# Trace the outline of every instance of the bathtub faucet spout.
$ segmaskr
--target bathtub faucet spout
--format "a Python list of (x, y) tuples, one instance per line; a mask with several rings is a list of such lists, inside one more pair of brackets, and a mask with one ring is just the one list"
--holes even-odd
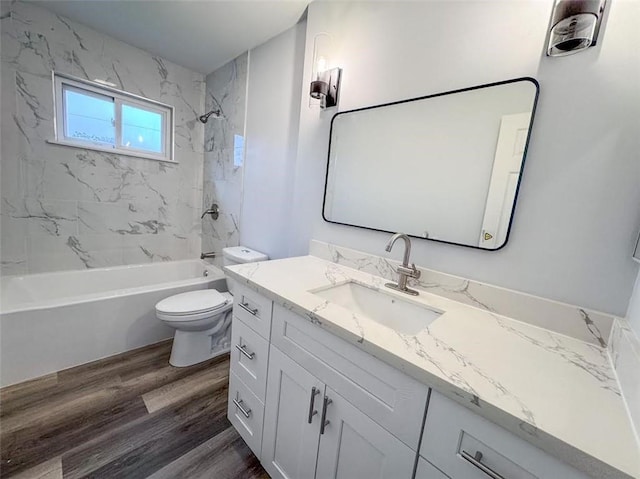
[(205, 252), (201, 253), (200, 258), (201, 259), (211, 258), (215, 258), (216, 254), (217, 253), (213, 252), (203, 253)]

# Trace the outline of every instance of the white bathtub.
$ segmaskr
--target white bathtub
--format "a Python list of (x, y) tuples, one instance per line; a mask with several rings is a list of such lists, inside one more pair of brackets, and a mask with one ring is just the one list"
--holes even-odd
[(4, 277), (0, 278), (0, 386), (5, 386), (157, 342), (171, 337), (174, 332), (155, 317), (155, 304), (163, 298), (185, 291), (213, 288), (223, 291), (227, 290), (224, 274), (220, 269), (199, 260), (186, 260), (160, 263)]

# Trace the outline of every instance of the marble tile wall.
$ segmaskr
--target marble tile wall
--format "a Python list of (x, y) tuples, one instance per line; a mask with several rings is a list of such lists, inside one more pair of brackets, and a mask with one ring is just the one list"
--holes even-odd
[[(593, 344), (601, 348), (608, 346), (615, 317), (610, 315), (555, 301), (431, 270), (418, 266), (422, 276), (417, 280), (409, 279), (410, 284), (438, 295), (556, 332)], [(317, 257), (392, 280), (398, 280), (394, 268), (400, 263), (394, 260), (318, 241), (312, 240), (310, 246), (310, 254)], [(380, 251), (384, 251), (383, 244)]]
[[(1, 29), (1, 195), (0, 257), (3, 274), (19, 274), (193, 258), (200, 253), (204, 127), (196, 118), (204, 111), (205, 84), (203, 76), (35, 6), (21, 2), (2, 2)], [(52, 70), (92, 80), (101, 79), (114, 83), (121, 89), (175, 106), (175, 164), (49, 144), (53, 136)]]
[(202, 247), (204, 252), (216, 252), (215, 264), (222, 265), (222, 247), (239, 245), (239, 226), (243, 192), (244, 152), (235, 140), (236, 136), (244, 138), (247, 79), (248, 54), (244, 53), (206, 77), (206, 88), (205, 111), (219, 109), (223, 116), (218, 119), (211, 117), (205, 126), (203, 201), (203, 211), (215, 203), (219, 204), (220, 215), (215, 222), (211, 217), (204, 217), (202, 224)]

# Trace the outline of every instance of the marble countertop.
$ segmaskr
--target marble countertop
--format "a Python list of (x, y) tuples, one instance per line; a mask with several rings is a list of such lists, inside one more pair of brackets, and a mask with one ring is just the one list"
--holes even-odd
[(417, 297), (411, 297), (386, 289), (387, 294), (395, 294), (404, 300), (415, 301), (444, 312), (439, 318), (417, 334), (402, 334), (315, 295), (311, 291), (351, 281), (379, 289), (387, 279), (310, 256), (226, 267), (229, 276), (420, 381), (564, 461), (598, 478), (640, 478), (640, 455), (638, 445), (607, 350), (601, 347), (424, 291)]

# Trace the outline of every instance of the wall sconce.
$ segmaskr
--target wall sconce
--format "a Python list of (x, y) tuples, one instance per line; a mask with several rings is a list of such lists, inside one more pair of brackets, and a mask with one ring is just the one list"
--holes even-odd
[(553, 10), (547, 50), (547, 56), (563, 56), (579, 52), (596, 45), (605, 6), (607, 0), (556, 0)]
[(337, 106), (341, 73), (341, 69), (336, 67), (331, 68), (330, 54), (332, 49), (331, 38), (327, 33), (321, 33), (316, 36), (314, 40), (314, 49), (312, 73), (312, 80), (310, 86), (310, 97), (320, 101), (320, 108), (327, 108)]

